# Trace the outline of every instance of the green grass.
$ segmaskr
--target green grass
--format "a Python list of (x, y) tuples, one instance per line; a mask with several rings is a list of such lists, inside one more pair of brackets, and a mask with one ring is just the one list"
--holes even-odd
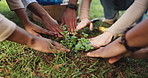
[[(3, 41), (5, 42), (0, 42), (0, 77), (21, 78), (48, 78), (146, 78), (148, 77), (147, 70), (148, 68), (147, 63), (148, 65), (147, 60), (137, 60), (129, 58), (126, 58), (122, 59), (118, 62), (112, 65), (108, 64), (107, 59), (97, 58), (90, 58), (85, 56), (85, 53), (88, 53), (83, 51), (76, 53), (66, 53), (50, 54), (39, 52), (31, 49), (24, 45), (23, 45), (8, 41)], [(22, 26), (22, 25), (19, 20), (15, 14), (16, 13), (11, 12), (7, 6), (6, 2), (3, 0), (0, 3), (0, 12), (8, 18), (13, 21), (20, 26)], [(103, 17), (103, 13), (101, 5), (99, 4), (99, 0), (92, 0), (93, 2), (91, 6), (91, 18), (94, 18), (99, 17), (99, 18)], [(94, 25), (99, 26), (103, 26), (105, 25), (99, 22)]]

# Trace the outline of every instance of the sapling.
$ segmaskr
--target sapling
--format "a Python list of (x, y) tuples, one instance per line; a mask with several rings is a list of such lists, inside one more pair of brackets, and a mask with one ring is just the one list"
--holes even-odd
[(94, 48), (89, 45), (90, 43), (91, 42), (87, 39), (85, 38), (88, 37), (88, 34), (87, 34), (83, 32), (82, 33), (82, 37), (80, 38), (77, 37), (78, 33), (74, 33), (70, 34), (66, 29), (67, 29), (65, 25), (61, 27), (66, 31), (61, 32), (64, 34), (64, 39), (61, 40), (60, 43), (65, 46), (69, 49), (75, 52), (82, 51), (87, 51), (92, 49)]

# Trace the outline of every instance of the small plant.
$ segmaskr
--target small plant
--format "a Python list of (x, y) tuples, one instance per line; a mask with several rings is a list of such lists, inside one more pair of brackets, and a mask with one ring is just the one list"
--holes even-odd
[(82, 33), (82, 37), (80, 38), (77, 37), (78, 33), (75, 33), (71, 34), (67, 31), (65, 30), (68, 29), (64, 26), (61, 27), (66, 31), (61, 32), (64, 34), (64, 39), (60, 41), (61, 44), (65, 46), (69, 49), (75, 52), (82, 51), (87, 51), (92, 49), (94, 48), (89, 45), (90, 43), (88, 39), (85, 38), (88, 37), (88, 34), (87, 34), (83, 32)]

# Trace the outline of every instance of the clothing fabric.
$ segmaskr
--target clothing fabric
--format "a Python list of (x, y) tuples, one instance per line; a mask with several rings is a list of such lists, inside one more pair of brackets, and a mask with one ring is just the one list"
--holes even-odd
[(22, 2), (25, 8), (27, 8), (27, 7), (30, 3), (37, 2), (36, 0), (22, 0)]
[(0, 13), (0, 41), (6, 40), (15, 30), (16, 28), (16, 24), (6, 18), (2, 15)]
[(62, 3), (64, 1), (62, 0), (37, 0), (38, 3), (42, 5), (58, 5)]
[(102, 5), (103, 6), (105, 19), (113, 19), (118, 12), (118, 11), (125, 10), (135, 1), (133, 0), (100, 0), (100, 1)]
[[(6, 39), (14, 32), (16, 28), (16, 24), (6, 18), (1, 14), (0, 15), (0, 41), (2, 41)], [(21, 0), (6, 0), (11, 10), (16, 10), (17, 9), (24, 8), (23, 4), (22, 4)]]
[[(124, 31), (124, 29), (128, 27), (134, 23), (138, 20), (139, 20), (139, 19), (145, 12), (148, 8), (148, 0), (135, 0), (134, 2), (125, 12), (111, 27), (106, 30), (108, 32), (110, 32), (115, 36)], [(80, 18), (89, 18), (89, 10), (90, 6), (89, 8), (91, 0), (83, 0), (83, 2), (81, 6), (81, 11)]]
[(128, 27), (134, 23), (138, 20), (139, 20), (140, 17), (144, 14), (148, 7), (148, 0), (135, 0), (134, 2), (126, 11), (113, 25), (106, 30), (106, 31), (110, 32), (115, 36), (119, 34), (124, 31), (124, 29)]
[(21, 9), (19, 8), (24, 8), (24, 7), (21, 0), (6, 0), (8, 4), (10, 9), (12, 10)]

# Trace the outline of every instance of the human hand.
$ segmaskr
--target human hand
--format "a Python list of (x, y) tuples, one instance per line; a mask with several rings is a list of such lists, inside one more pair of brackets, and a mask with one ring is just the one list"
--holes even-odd
[(100, 35), (90, 39), (90, 43), (91, 41), (90, 45), (95, 48), (99, 48), (99, 47), (107, 45), (110, 41), (111, 43), (112, 37), (113, 39), (113, 34), (109, 32), (104, 32), (104, 33)]
[[(111, 58), (109, 61), (109, 63), (114, 63), (115, 61), (120, 59), (121, 57), (121, 55), (130, 54), (125, 52), (127, 52), (127, 51), (125, 47), (123, 47), (125, 46), (119, 43), (121, 40), (121, 38), (120, 38), (118, 39), (104, 47), (101, 47), (101, 48), (94, 51), (90, 52), (87, 53), (86, 56), (93, 57), (98, 57), (107, 58)], [(113, 57), (115, 58), (112, 58)]]
[(25, 23), (25, 27), (26, 31), (27, 31), (32, 34), (38, 36), (42, 37), (41, 36), (41, 35), (37, 33), (41, 33), (49, 35), (53, 35), (58, 34), (56, 32), (52, 32), (45, 29), (31, 22), (30, 22), (26, 24)]
[(70, 50), (65, 48), (65, 47), (58, 43), (58, 42), (50, 40), (51, 39), (48, 39), (41, 37), (36, 36), (31, 34), (27, 32), (23, 29), (17, 26), (16, 27), (16, 28), (12, 34), (7, 38), (7, 40), (15, 42), (22, 44), (24, 44), (35, 50), (41, 51), (42, 52), (51, 53), (55, 53), (60, 51), (64, 51), (69, 52)]
[(89, 52), (85, 55), (91, 57), (96, 57), (109, 58), (108, 62), (111, 64), (115, 63), (116, 62), (120, 59), (124, 57), (130, 57), (128, 56), (135, 58), (139, 58), (137, 59), (141, 58), (139, 59), (143, 58), (141, 59), (146, 58), (147, 58), (148, 51), (148, 47), (141, 49), (135, 52), (134, 53), (126, 50), (125, 46), (119, 43), (121, 40), (121, 38), (118, 38), (118, 39), (108, 45), (104, 47), (101, 47), (101, 48), (91, 52)]
[(47, 16), (42, 19), (43, 23), (47, 29), (51, 31), (56, 32), (58, 37), (62, 37), (61, 33), (62, 34), (61, 32), (64, 31), (60, 26), (57, 21), (52, 18), (52, 17), (48, 15), (49, 16)]
[(81, 21), (76, 28), (78, 30), (79, 30), (87, 26), (87, 24), (92, 32), (93, 24), (92, 23), (89, 19), (85, 18), (87, 19), (82, 19)]
[(41, 37), (34, 36), (33, 40), (29, 43), (31, 44), (28, 44), (29, 47), (35, 50), (36, 50), (47, 53), (55, 53), (64, 51), (67, 52), (71, 51), (57, 42), (56, 41), (52, 41), (52, 40)]
[(77, 24), (76, 15), (76, 11), (73, 9), (67, 8), (66, 11), (65, 10), (63, 17), (62, 15), (62, 19), (61, 26), (65, 24), (66, 24), (69, 32), (74, 33), (76, 32), (74, 31), (76, 28)]
[(108, 62), (111, 64), (115, 63), (116, 62), (122, 58), (125, 57), (131, 57), (137, 59), (146, 59), (148, 56), (148, 47), (144, 47), (146, 48), (143, 48), (135, 52), (128, 52), (127, 50), (127, 52), (117, 56), (109, 58)]

